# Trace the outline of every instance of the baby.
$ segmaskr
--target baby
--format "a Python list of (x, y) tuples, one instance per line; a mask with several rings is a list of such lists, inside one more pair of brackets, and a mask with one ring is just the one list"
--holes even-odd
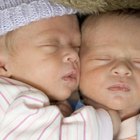
[(72, 114), (68, 117), (65, 117), (60, 110), (61, 109), (64, 111), (60, 105), (54, 105), (54, 102), (65, 101), (75, 90), (76, 92), (79, 82), (79, 48), (81, 41), (78, 21), (75, 15), (68, 15), (73, 14), (77, 11), (57, 4), (54, 5), (47, 0), (7, 0), (0, 2), (1, 11), (0, 12), (0, 68), (0, 134), (0, 140), (16, 140), (14, 139), (23, 140), (68, 140), (112, 140), (113, 134), (113, 128), (112, 123), (116, 122), (118, 118), (116, 114), (110, 111), (111, 119), (107, 112), (103, 109), (97, 111), (93, 108), (89, 106), (83, 107)]
[(89, 16), (83, 24), (82, 27), (82, 45), (80, 54), (81, 64), (81, 70), (80, 89), (82, 93), (86, 98), (86, 102), (88, 102), (88, 104), (97, 105), (101, 107), (113, 109), (118, 111), (121, 117), (122, 122), (121, 126), (120, 133), (116, 139), (127, 139), (136, 140), (136, 120), (137, 120), (140, 108), (140, 11), (127, 10), (125, 11), (119, 11), (109, 12), (104, 14), (94, 15)]

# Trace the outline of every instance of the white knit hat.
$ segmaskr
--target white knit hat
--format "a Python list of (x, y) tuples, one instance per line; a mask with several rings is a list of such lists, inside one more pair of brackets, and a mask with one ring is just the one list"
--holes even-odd
[(8, 32), (20, 27), (28, 24), (34, 21), (40, 20), (40, 19), (53, 17), (58, 16), (66, 15), (71, 14), (75, 14), (76, 12), (76, 10), (69, 8), (59, 4), (54, 4), (50, 2), (48, 1), (50, 0), (0, 0), (0, 35), (2, 35)]

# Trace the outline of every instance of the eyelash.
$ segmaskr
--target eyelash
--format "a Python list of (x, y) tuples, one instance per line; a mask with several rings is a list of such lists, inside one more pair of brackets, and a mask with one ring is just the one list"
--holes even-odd
[(42, 49), (47, 51), (44, 52), (51, 53), (56, 52), (56, 51), (58, 48), (58, 46), (54, 45), (44, 45), (40, 47), (44, 48)]
[(133, 63), (136, 67), (140, 67), (140, 61), (133, 61)]
[(139, 61), (135, 61), (135, 60), (132, 62), (136, 63), (140, 63), (140, 59)]
[(102, 58), (98, 58), (94, 60), (105, 61), (110, 61), (110, 59)]

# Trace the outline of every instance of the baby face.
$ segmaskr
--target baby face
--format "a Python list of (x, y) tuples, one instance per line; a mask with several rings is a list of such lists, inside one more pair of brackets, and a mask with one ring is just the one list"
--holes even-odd
[(63, 100), (69, 97), (74, 90), (76, 90), (79, 83), (79, 61), (78, 52), (80, 44), (80, 34), (79, 30), (78, 23), (76, 16), (72, 15), (73, 16), (65, 16), (46, 19), (36, 22), (34, 22), (15, 31), (12, 34), (11, 41), (13, 38), (12, 44), (14, 47), (14, 53), (9, 56), (7, 67), (7, 71), (11, 74), (11, 77), (15, 79), (20, 80), (33, 86), (43, 91), (52, 99)]
[(137, 110), (140, 106), (140, 27), (140, 19), (130, 18), (132, 17), (126, 18), (121, 18), (118, 16), (105, 16), (100, 19), (94, 24), (90, 24), (87, 30), (83, 30), (82, 41), (82, 46), (80, 54), (81, 64), (81, 69), (80, 88), (83, 94), (89, 98), (101, 104), (110, 108), (120, 110), (135, 109)]

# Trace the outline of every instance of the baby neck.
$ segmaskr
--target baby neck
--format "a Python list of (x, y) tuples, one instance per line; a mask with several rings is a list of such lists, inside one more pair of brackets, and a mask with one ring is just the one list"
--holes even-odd
[(132, 108), (131, 110), (130, 108), (128, 109), (119, 111), (120, 117), (121, 117), (121, 121), (123, 121), (134, 116), (138, 115), (140, 113), (140, 109), (137, 108), (137, 109)]

